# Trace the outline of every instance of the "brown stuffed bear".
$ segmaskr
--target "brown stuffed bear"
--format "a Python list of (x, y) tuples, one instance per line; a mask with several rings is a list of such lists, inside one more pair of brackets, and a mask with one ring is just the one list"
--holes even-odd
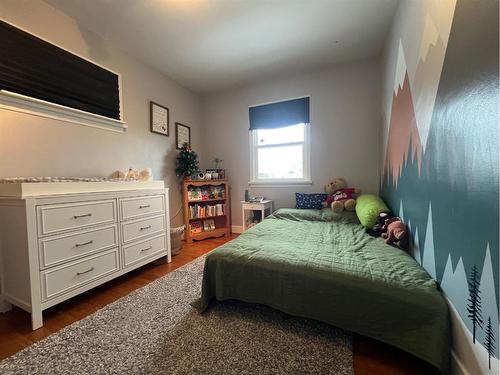
[(409, 234), (406, 226), (399, 217), (395, 217), (385, 220), (385, 226), (387, 230), (385, 233), (382, 233), (382, 238), (386, 239), (386, 243), (390, 245), (395, 245), (400, 248), (404, 250), (408, 250), (409, 240)]
[(346, 188), (347, 184), (344, 178), (336, 178), (325, 186), (325, 190), (328, 196), (325, 206), (331, 206), (334, 212), (341, 212), (345, 209), (347, 211), (354, 211), (356, 203), (354, 195), (356, 194), (360, 194), (360, 190), (353, 188)]

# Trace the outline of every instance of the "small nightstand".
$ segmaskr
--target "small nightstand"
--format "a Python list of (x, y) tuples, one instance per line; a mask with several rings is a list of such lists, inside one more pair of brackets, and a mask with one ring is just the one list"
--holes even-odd
[(243, 227), (243, 231), (246, 231), (253, 220), (260, 222), (266, 217), (270, 215), (273, 211), (273, 200), (265, 200), (261, 202), (251, 202), (241, 201), (242, 205)]

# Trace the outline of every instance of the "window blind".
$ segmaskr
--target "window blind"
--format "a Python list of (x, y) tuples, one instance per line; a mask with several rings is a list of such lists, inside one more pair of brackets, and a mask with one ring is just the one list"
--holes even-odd
[(305, 97), (303, 98), (295, 99), (274, 103), (250, 107), (249, 110), (249, 116), (250, 130), (263, 129), (272, 129), (310, 122), (310, 97)]
[(3, 21), (0, 21), (0, 90), (5, 90), (30, 97), (119, 120), (120, 116), (119, 77), (114, 73), (21, 30)]

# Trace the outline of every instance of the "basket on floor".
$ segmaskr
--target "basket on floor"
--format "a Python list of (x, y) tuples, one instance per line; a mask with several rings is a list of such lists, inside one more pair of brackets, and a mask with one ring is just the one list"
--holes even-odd
[(180, 253), (182, 248), (182, 241), (184, 234), (185, 227), (183, 224), (183, 226), (172, 228), (170, 229), (171, 249), (171, 255), (174, 256)]

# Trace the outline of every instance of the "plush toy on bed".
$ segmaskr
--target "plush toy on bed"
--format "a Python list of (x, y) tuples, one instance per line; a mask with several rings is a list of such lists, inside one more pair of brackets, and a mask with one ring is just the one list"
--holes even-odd
[(385, 223), (387, 230), (386, 232), (382, 234), (382, 238), (386, 239), (386, 243), (390, 245), (395, 245), (400, 248), (404, 250), (408, 250), (409, 240), (409, 235), (408, 230), (406, 226), (399, 217), (393, 217), (386, 220)]
[(382, 212), (378, 214), (376, 223), (373, 227), (369, 228), (366, 229), (366, 232), (371, 236), (376, 237), (380, 237), (383, 233), (387, 232), (387, 227), (385, 223), (388, 219), (393, 217), (391, 213), (389, 212)]
[(344, 178), (336, 178), (325, 186), (325, 190), (328, 195), (326, 206), (330, 206), (334, 212), (341, 212), (345, 209), (347, 211), (354, 211), (356, 203), (355, 196), (356, 194), (360, 194), (360, 190), (355, 188), (347, 188), (347, 184)]

